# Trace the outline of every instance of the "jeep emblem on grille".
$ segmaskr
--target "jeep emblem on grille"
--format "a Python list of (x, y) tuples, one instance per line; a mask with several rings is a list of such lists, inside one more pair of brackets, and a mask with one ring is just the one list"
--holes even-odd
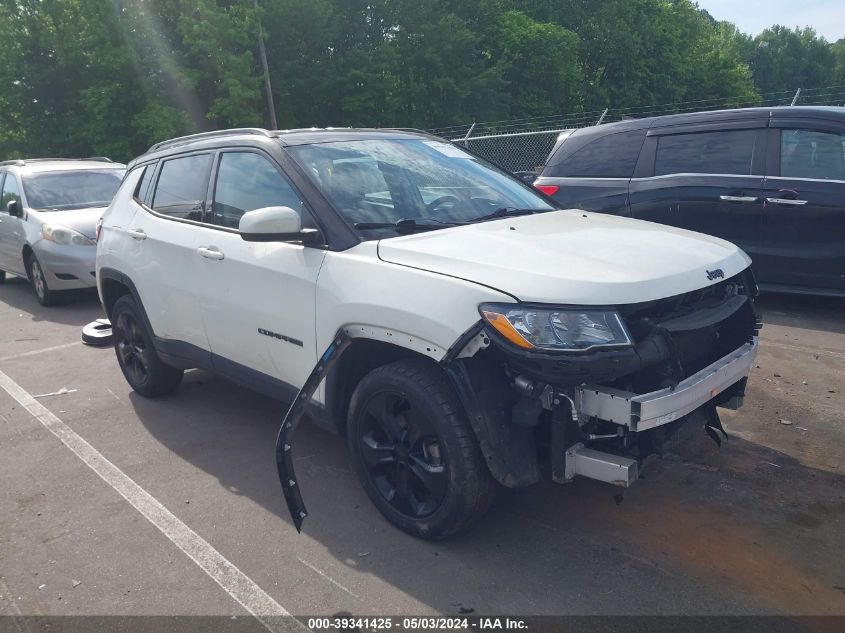
[(724, 277), (724, 273), (722, 269), (716, 269), (711, 271), (710, 270), (706, 271), (707, 276), (708, 280), (723, 279)]

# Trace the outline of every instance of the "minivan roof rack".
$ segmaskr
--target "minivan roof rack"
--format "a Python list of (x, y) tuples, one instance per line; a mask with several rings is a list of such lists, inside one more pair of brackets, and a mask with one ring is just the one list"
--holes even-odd
[(72, 158), (52, 158), (48, 157), (44, 158), (14, 159), (0, 162), (0, 165), (8, 165), (23, 166), (29, 163), (44, 162), (67, 161), (81, 161), (104, 162), (114, 163), (114, 161), (107, 157), (94, 156), (96, 157)]
[(235, 129), (217, 130), (198, 133), (179, 137), (167, 140), (157, 143), (150, 147), (149, 152), (186, 143), (191, 141), (230, 135), (246, 134), (261, 135), (272, 139), (275, 136), (269, 131), (262, 128), (233, 128)]

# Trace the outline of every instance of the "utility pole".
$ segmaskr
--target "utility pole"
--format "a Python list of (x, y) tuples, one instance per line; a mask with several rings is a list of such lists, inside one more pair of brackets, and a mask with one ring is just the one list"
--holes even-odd
[(258, 30), (258, 40), (259, 56), (263, 72), (267, 103), (270, 119), (270, 128), (274, 130), (278, 129), (274, 100), (273, 96), (266, 51), (261, 21), (259, 15), (260, 10), (258, 0), (254, 0), (254, 5), (256, 12), (256, 19)]

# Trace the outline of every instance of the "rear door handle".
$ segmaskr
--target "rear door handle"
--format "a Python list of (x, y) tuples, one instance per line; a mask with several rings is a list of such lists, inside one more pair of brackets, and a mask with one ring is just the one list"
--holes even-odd
[(750, 203), (758, 201), (758, 197), (754, 196), (728, 195), (719, 195), (720, 199), (724, 201)]
[(807, 204), (807, 200), (784, 198), (779, 198), (767, 197), (766, 202), (774, 204), (787, 205), (795, 206), (799, 206)]
[(211, 248), (203, 247), (199, 247), (197, 250), (198, 253), (205, 258), (215, 260), (223, 260), (226, 256), (218, 250)]
[(135, 230), (127, 230), (127, 233), (134, 239), (138, 241), (144, 241), (147, 237), (146, 233), (141, 229)]

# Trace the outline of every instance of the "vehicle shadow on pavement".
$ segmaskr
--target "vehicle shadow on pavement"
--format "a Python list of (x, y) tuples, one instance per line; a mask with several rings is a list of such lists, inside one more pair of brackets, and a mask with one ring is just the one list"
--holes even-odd
[(845, 333), (845, 298), (767, 293), (760, 296), (756, 302), (757, 311), (762, 314), (765, 324), (802, 328), (832, 333)]
[[(273, 447), (285, 406), (202, 371), (187, 372), (183, 386), (174, 396), (154, 401), (130, 395), (136, 414), (154, 438), (175, 455), (216, 478), (223, 489), (252, 499), (280, 519), (275, 525), (262, 524), (255, 541), (242, 534), (245, 543), (271, 539), (275, 530), (296, 548), (297, 539), (316, 539), (348, 572), (373, 575), (422, 603), (445, 614), (474, 613), (589, 614), (845, 614), (845, 581), (837, 552), (845, 551), (845, 477), (807, 467), (784, 454), (734, 436), (720, 448), (697, 429), (669, 455), (652, 463), (639, 482), (620, 497), (618, 489), (586, 479), (563, 486), (544, 483), (519, 491), (503, 490), (487, 517), (467, 533), (443, 542), (427, 542), (405, 535), (387, 523), (368, 500), (353, 471), (344, 439), (305, 423), (296, 433), (294, 448), (298, 478), (309, 513), (302, 536), (296, 536), (279, 488)], [(362, 611), (379, 612), (378, 596), (362, 596)]]
[(0, 285), (0, 301), (19, 311), (33, 321), (82, 326), (95, 319), (103, 316), (103, 311), (95, 288), (68, 291), (61, 294), (60, 304), (49, 307), (43, 307), (38, 303), (31, 285), (26, 279), (14, 276), (8, 276), (4, 283)]

